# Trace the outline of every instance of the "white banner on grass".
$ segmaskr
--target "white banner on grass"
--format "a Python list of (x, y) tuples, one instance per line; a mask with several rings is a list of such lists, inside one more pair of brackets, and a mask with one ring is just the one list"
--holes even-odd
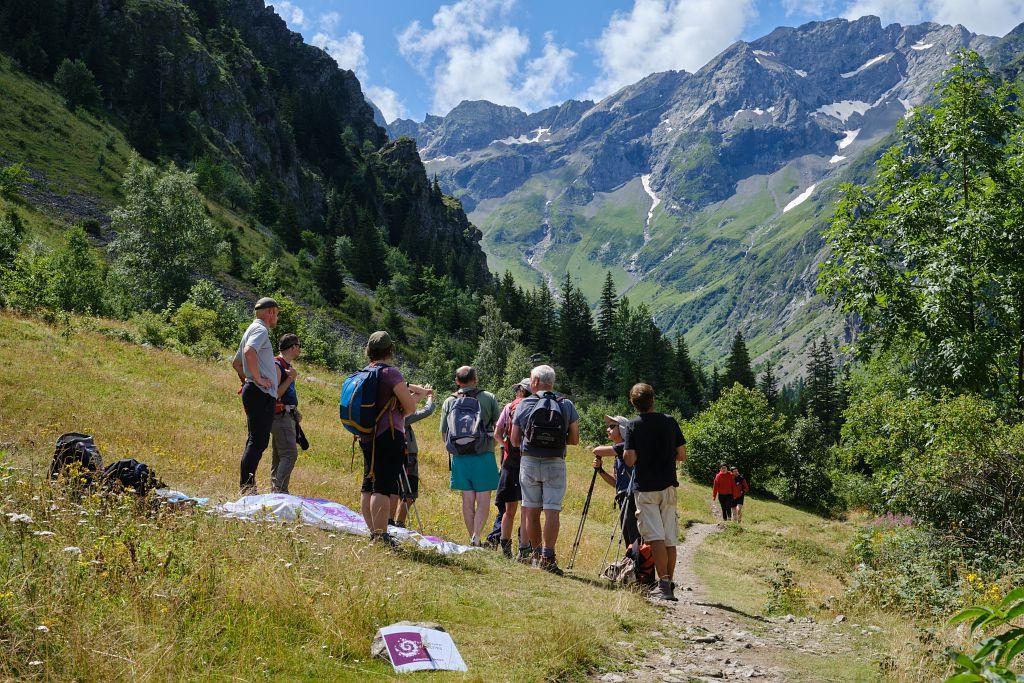
[(403, 673), (424, 670), (436, 670), (467, 671), (466, 665), (449, 634), (445, 632), (432, 629), (397, 624), (379, 629), (390, 660), (396, 672)]
[[(251, 520), (272, 519), (288, 522), (299, 522), (324, 529), (365, 536), (370, 536), (369, 530), (360, 514), (339, 503), (322, 499), (304, 498), (287, 494), (263, 494), (243, 497), (236, 501), (222, 504), (218, 508), (225, 516)], [(405, 528), (389, 527), (389, 531), (396, 540), (414, 542), (421, 548), (432, 549), (442, 554), (462, 554), (476, 549), (468, 546), (461, 545), (432, 536), (425, 536)]]

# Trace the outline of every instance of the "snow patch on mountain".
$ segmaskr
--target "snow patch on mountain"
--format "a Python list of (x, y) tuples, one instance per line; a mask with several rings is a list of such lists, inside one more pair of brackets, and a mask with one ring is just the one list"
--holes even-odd
[(753, 54), (768, 57), (774, 57), (776, 53), (762, 50), (753, 50)]
[(805, 78), (808, 76), (807, 72), (799, 69), (794, 69), (794, 72), (799, 76)]
[(845, 131), (845, 137), (837, 142), (838, 150), (842, 150), (851, 145), (860, 133), (860, 129), (856, 129), (854, 130)]
[(934, 47), (934, 43), (929, 43), (925, 44), (925, 43), (919, 41), (919, 42), (911, 46), (912, 50), (920, 51), (929, 49)]
[(830, 158), (829, 163), (830, 164), (836, 164), (846, 159), (848, 157), (839, 155), (835, 155)]
[(523, 144), (534, 144), (546, 141), (550, 138), (550, 128), (538, 128), (532, 132), (532, 137), (525, 134), (515, 137), (508, 137), (501, 139), (492, 140), (490, 144), (518, 145)]
[(858, 100), (845, 100), (821, 106), (815, 112), (820, 113), (836, 118), (845, 123), (853, 113), (863, 114), (870, 109), (874, 105)]
[(857, 69), (853, 71), (840, 74), (842, 78), (851, 78), (861, 73), (867, 69), (875, 65), (889, 60), (895, 53), (887, 53), (875, 57), (867, 61)]
[(644, 190), (652, 200), (652, 204), (647, 215), (644, 227), (643, 236), (645, 245), (650, 241), (650, 226), (655, 209), (662, 201), (653, 190), (650, 185), (651, 174), (641, 175), (641, 182)]
[(810, 198), (816, 187), (816, 184), (811, 184), (806, 190), (796, 197), (785, 206), (783, 210), (783, 214), (795, 208)]

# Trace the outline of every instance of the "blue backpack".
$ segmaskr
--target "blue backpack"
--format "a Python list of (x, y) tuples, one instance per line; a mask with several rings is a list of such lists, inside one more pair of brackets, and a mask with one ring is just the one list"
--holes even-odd
[(342, 424), (350, 432), (362, 438), (374, 435), (376, 425), (382, 415), (395, 404), (394, 395), (379, 411), (376, 404), (380, 378), (383, 371), (388, 366), (381, 364), (368, 366), (349, 375), (342, 384), (339, 403), (339, 413)]

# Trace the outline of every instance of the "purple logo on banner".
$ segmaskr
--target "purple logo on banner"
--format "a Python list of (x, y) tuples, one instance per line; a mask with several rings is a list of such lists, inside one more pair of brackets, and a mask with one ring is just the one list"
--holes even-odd
[(396, 632), (384, 635), (384, 640), (389, 652), (392, 662), (396, 667), (415, 663), (433, 661), (423, 644), (421, 634), (414, 632)]

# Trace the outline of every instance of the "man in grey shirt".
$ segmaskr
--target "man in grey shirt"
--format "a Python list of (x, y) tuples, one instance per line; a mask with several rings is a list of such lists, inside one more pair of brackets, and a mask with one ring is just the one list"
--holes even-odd
[(243, 495), (254, 494), (256, 490), (255, 474), (261, 458), (269, 443), (274, 418), (279, 378), (269, 331), (277, 325), (279, 309), (276, 301), (267, 296), (258, 300), (255, 306), (255, 319), (242, 336), (232, 364), (242, 384), (241, 395), (247, 418), (248, 437), (242, 456), (240, 470), (240, 487)]

